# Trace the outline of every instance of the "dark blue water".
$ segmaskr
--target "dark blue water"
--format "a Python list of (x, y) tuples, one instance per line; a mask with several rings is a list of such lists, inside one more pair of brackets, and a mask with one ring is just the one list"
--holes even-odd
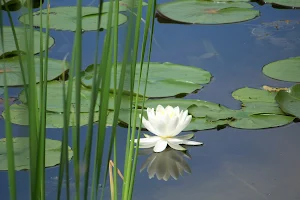
[[(185, 159), (191, 168), (192, 174), (185, 173), (177, 180), (170, 178), (168, 182), (154, 178), (149, 179), (146, 170), (141, 173), (137, 171), (134, 199), (157, 200), (181, 199), (264, 200), (293, 200), (300, 199), (300, 160), (299, 155), (300, 123), (293, 123), (283, 127), (260, 130), (246, 130), (227, 128), (220, 131), (215, 130), (201, 131), (195, 133), (195, 140), (204, 142), (204, 146), (189, 148), (189, 153), (192, 159)], [(231, 97), (231, 93), (235, 90), (245, 86), (258, 88), (264, 85), (279, 87), (290, 87), (291, 83), (273, 80), (263, 75), (261, 70), (264, 65), (277, 60), (300, 55), (300, 23), (292, 24), (293, 28), (279, 31), (271, 28), (264, 28), (263, 24), (281, 20), (288, 20), (300, 22), (300, 10), (293, 10), (275, 9), (268, 5), (260, 6), (253, 2), (255, 7), (261, 11), (261, 16), (253, 20), (241, 23), (224, 25), (188, 25), (156, 23), (154, 37), (152, 61), (161, 62), (169, 62), (200, 67), (211, 72), (213, 76), (213, 80), (196, 94), (190, 94), (185, 98), (201, 99), (223, 104), (231, 108), (239, 109), (240, 103)], [(71, 52), (74, 36), (74, 32), (62, 31), (51, 31), (51, 36), (55, 38), (55, 46), (50, 49), (50, 57), (63, 59), (67, 52)], [(85, 32), (83, 36), (83, 68), (93, 63), (95, 48), (95, 32)], [(28, 172), (20, 170), (17, 174), (18, 190), (18, 197), (23, 200), (29, 199), (29, 181)], [(58, 167), (47, 168), (47, 199), (55, 199)], [(119, 163), (123, 162), (123, 152), (126, 135), (126, 128), (118, 128)], [(7, 172), (0, 172), (0, 189), (1, 199), (8, 200)], [(28, 130), (24, 127), (13, 124), (14, 136), (28, 136)], [(55, 129), (48, 129), (47, 138), (61, 140), (61, 130)], [(75, 2), (53, 0), (51, 6), (70, 5), (75, 5)], [(4, 137), (4, 121), (0, 119), (0, 137)], [(139, 169), (148, 156), (141, 156), (138, 165)], [(85, 140), (86, 127), (82, 127), (82, 141)], [(272, 35), (264, 38), (259, 34), (265, 31)], [(19, 89), (10, 90), (12, 96), (17, 96)], [(20, 13), (14, 13), (15, 23)], [(84, 1), (84, 5), (88, 5), (94, 1)], [(109, 188), (105, 186), (106, 194), (109, 195)], [(4, 24), (8, 25), (7, 17)], [(120, 46), (124, 45), (121, 39)]]

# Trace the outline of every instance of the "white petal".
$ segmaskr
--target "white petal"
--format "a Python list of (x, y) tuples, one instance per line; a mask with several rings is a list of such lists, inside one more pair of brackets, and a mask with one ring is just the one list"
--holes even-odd
[(180, 110), (178, 106), (174, 108), (174, 112), (175, 116), (179, 116), (180, 112)]
[[(146, 138), (142, 138), (140, 139), (139, 148), (149, 148), (155, 146), (158, 140), (159, 142), (160, 138), (156, 136), (151, 136), (153, 137)], [(137, 143), (137, 139), (135, 139), (135, 143)]]
[(193, 141), (187, 140), (182, 140), (182, 143), (180, 144), (191, 145), (201, 145), (204, 143), (200, 142)]
[(173, 107), (168, 105), (165, 109), (165, 111), (168, 115), (173, 113), (174, 111)]
[(164, 113), (165, 111), (164, 107), (162, 105), (158, 105), (156, 109), (156, 114), (159, 113)]
[(153, 133), (153, 134), (157, 135), (157, 133), (156, 129), (152, 126), (150, 122), (143, 117), (142, 122), (144, 126), (148, 131)]
[(172, 148), (176, 150), (182, 151), (187, 150), (178, 144), (174, 143), (173, 143), (170, 141), (168, 141), (168, 145)]
[(165, 137), (172, 137), (174, 134), (175, 129), (176, 131), (176, 127), (178, 123), (179, 119), (178, 117), (174, 117), (170, 119), (168, 123), (167, 125), (166, 123), (166, 128), (165, 130), (167, 134), (166, 133)]
[(157, 142), (154, 148), (154, 152), (162, 152), (167, 146), (167, 141), (166, 140), (162, 140), (162, 139), (158, 141)]
[(181, 135), (176, 137), (176, 138), (184, 140), (186, 140), (190, 139), (194, 137), (194, 133), (189, 133), (191, 134)]
[(174, 131), (172, 136), (176, 136), (177, 135), (187, 127), (192, 119), (192, 116), (190, 115), (188, 115), (185, 120), (184, 122), (178, 124), (175, 130)]

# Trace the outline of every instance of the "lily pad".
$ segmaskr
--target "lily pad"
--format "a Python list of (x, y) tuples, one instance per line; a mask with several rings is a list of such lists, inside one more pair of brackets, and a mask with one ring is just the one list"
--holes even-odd
[[(215, 103), (202, 100), (186, 99), (170, 98), (167, 98), (163, 99), (150, 99), (146, 101), (145, 102), (144, 107), (146, 108), (150, 107), (151, 108), (155, 108), (158, 106), (156, 105), (161, 105), (165, 107), (169, 105), (173, 107), (180, 106), (178, 107), (182, 110), (185, 110), (193, 106), (204, 106), (209, 107), (213, 109), (219, 109), (220, 107), (220, 105)], [(140, 106), (142, 106), (141, 104)]]
[[(147, 86), (146, 97), (162, 97), (173, 96), (178, 94), (182, 94), (190, 93), (202, 87), (200, 84), (205, 84), (210, 82), (211, 76), (209, 72), (204, 70), (200, 68), (169, 63), (150, 63), (149, 74), (147, 82)], [(93, 71), (94, 65), (89, 65), (82, 73), (82, 83), (87, 87), (92, 87), (93, 79)], [(146, 72), (144, 67), (141, 80), (141, 84), (139, 94), (143, 95), (144, 91)], [(138, 81), (140, 70), (140, 63), (137, 63), (137, 67), (135, 72), (136, 76), (134, 92), (137, 93)], [(130, 83), (126, 82), (124, 88), (125, 91), (129, 92), (129, 88)], [(121, 69), (121, 64), (119, 64), (117, 70), (117, 77), (121, 76), (120, 75)], [(112, 71), (111, 86), (111, 90), (113, 90), (114, 81), (113, 78), (113, 73)]]
[[(21, 67), (19, 63), (19, 59), (18, 56), (8, 58), (4, 59), (0, 59), (0, 86), (4, 86), (4, 73), (6, 73), (7, 77), (7, 85), (10, 86), (16, 86), (23, 85), (23, 81), (22, 76)], [(49, 58), (48, 61), (48, 73), (47, 80), (52, 80), (58, 77), (65, 71), (68, 69), (68, 64), (61, 60), (58, 60)], [(40, 82), (40, 57), (38, 56), (37, 55), (34, 59), (36, 71), (36, 82)], [(25, 73), (27, 72), (27, 68), (26, 57), (25, 55), (21, 57)], [(28, 79), (28, 74), (24, 76)], [(30, 77), (33, 78), (35, 77)]]
[(226, 124), (226, 122), (231, 126), (236, 128), (247, 129), (257, 129), (268, 128), (286, 125), (294, 120), (294, 117), (284, 116), (286, 115), (266, 114), (261, 114), (268, 110), (255, 110), (246, 111), (242, 109), (240, 110), (232, 110), (223, 106), (222, 106), (220, 110), (213, 110), (206, 107), (194, 107), (189, 109), (190, 113), (194, 116), (201, 116), (199, 117), (205, 116), (206, 121), (211, 121), (216, 123), (219, 122)]
[[(47, 89), (47, 105), (46, 110), (48, 111), (57, 112), (59, 113), (64, 112), (63, 97), (64, 97), (63, 92), (63, 82), (55, 80), (55, 81), (48, 82)], [(81, 88), (81, 103), (80, 101), (81, 112), (89, 112), (90, 110), (90, 100), (92, 97), (92, 90), (83, 86)], [(129, 109), (130, 107), (130, 97), (125, 95), (122, 96), (121, 104), (121, 108), (125, 109)], [(75, 112), (76, 98), (76, 94), (75, 81), (72, 93), (71, 106), (71, 112)], [(114, 98), (113, 93), (109, 94), (109, 105), (108, 109), (113, 110), (114, 110)], [(27, 103), (26, 96), (25, 97), (25, 92), (24, 90), (20, 93), (19, 98), (19, 100), (23, 103)], [(97, 99), (98, 98), (95, 109), (95, 111), (99, 111), (99, 103), (100, 93), (99, 91)], [(40, 95), (40, 87), (38, 83), (37, 88), (37, 95)], [(65, 86), (67, 89), (68, 85), (68, 82), (65, 82)]]
[(266, 4), (267, 3), (272, 3), (284, 6), (293, 7), (300, 7), (300, 0), (264, 0)]
[(298, 118), (300, 118), (300, 84), (298, 84), (291, 87), (290, 91), (279, 91), (276, 96), (275, 98), (278, 103), (280, 107), (285, 113), (290, 114), (297, 117)]
[(268, 64), (263, 67), (263, 73), (267, 76), (271, 78), (280, 80), (285, 81), (296, 82), (300, 82), (300, 56), (298, 57), (294, 57), (274, 62)]
[[(76, 26), (77, 6), (70, 6), (68, 7), (56, 7), (52, 8), (49, 14), (50, 18), (50, 25), (49, 23), (50, 29), (76, 31)], [(82, 30), (88, 31), (97, 30), (98, 19), (98, 15), (99, 7), (82, 7)], [(47, 23), (46, 14), (47, 16), (47, 9), (43, 9), (45, 10), (34, 12), (33, 15), (33, 26), (40, 26), (40, 14), (44, 15), (42, 24), (44, 29)], [(103, 9), (101, 15), (101, 22), (100, 29), (105, 29), (107, 28), (109, 2), (107, 2), (108, 4), (104, 4)], [(119, 26), (127, 21), (127, 17), (124, 15), (119, 13)], [(23, 24), (28, 24), (28, 14), (24, 14), (19, 19)], [(126, 6), (120, 7), (120, 11), (126, 11)]]
[(251, 9), (254, 7), (250, 4), (245, 2), (219, 2), (215, 1), (193, 0), (179, 0), (166, 3), (160, 4), (156, 7), (159, 14), (167, 18), (175, 21), (184, 23), (201, 24), (220, 24), (240, 22), (250, 20), (258, 16), (259, 16), (259, 11)]
[[(30, 169), (30, 158), (29, 137), (15, 137), (17, 138), (13, 138), (14, 151), (15, 165), (15, 170), (19, 171), (20, 170), (26, 170)], [(59, 164), (60, 162), (61, 147), (62, 143), (61, 141), (49, 139), (45, 139), (45, 167), (51, 167)], [(2, 138), (1, 140), (0, 138), (0, 170), (8, 170), (8, 157), (7, 153), (6, 144), (7, 143), (6, 138)], [(68, 149), (68, 160), (71, 160), (73, 156), (73, 152), (71, 148), (69, 146)]]
[[(29, 125), (28, 112), (28, 107), (24, 104), (14, 104), (10, 106), (11, 123), (17, 124), (20, 125)], [(64, 114), (62, 113), (47, 112), (46, 115), (46, 128), (63, 128), (64, 126)], [(80, 126), (87, 125), (88, 123), (89, 113), (80, 113)], [(75, 113), (71, 113), (70, 118), (70, 126), (75, 126), (76, 121), (75, 120)], [(99, 116), (98, 112), (95, 112), (94, 119), (94, 121), (98, 121)], [(2, 115), (5, 120), (5, 110), (2, 114)]]
[(252, 88), (244, 87), (246, 88), (241, 88), (237, 90), (232, 93), (233, 98), (234, 98), (243, 102), (259, 102), (272, 103), (276, 103), (275, 99), (276, 93), (277, 92), (271, 92), (264, 90)]
[(277, 103), (258, 102), (257, 102), (247, 102), (242, 104), (243, 107), (242, 108), (243, 111), (254, 114), (278, 114), (282, 115), (284, 114)]
[(229, 124), (231, 127), (245, 129), (261, 129), (266, 128), (277, 127), (285, 125), (291, 123), (294, 119), (294, 117), (282, 115), (275, 115), (267, 114), (264, 114), (260, 115), (249, 115), (248, 117), (244, 117), (230, 122)]
[[(4, 53), (7, 57), (8, 55), (6, 54), (13, 54), (17, 52), (17, 50), (12, 30), (13, 29), (9, 26), (4, 26), (3, 29), (4, 45), (4, 50), (0, 44), (0, 57), (3, 57)], [(22, 28), (15, 27), (15, 29), (18, 45), (19, 43), (19, 50), (23, 52), (27, 52), (26, 51), (25, 41), (27, 40), (25, 36), (25, 30), (26, 29)], [(34, 31), (34, 37), (33, 35), (34, 41), (33, 52), (35, 54), (40, 52), (40, 32), (38, 31)], [(54, 43), (54, 39), (51, 37), (49, 37), (49, 47), (43, 47), (43, 52), (46, 48), (50, 48)], [(42, 32), (43, 41), (44, 39), (43, 44), (47, 43), (46, 42), (46, 34)]]
[[(209, 121), (204, 118), (193, 118), (191, 122), (183, 131), (202, 130), (206, 130), (216, 128), (221, 125), (224, 125), (228, 123), (228, 121), (226, 120), (221, 120), (213, 122), (214, 121)], [(119, 116), (119, 120), (124, 123), (127, 124), (129, 124), (130, 114), (130, 110), (128, 109), (126, 110), (120, 110)], [(141, 114), (142, 110), (138, 110), (138, 115), (136, 119), (136, 127), (139, 127), (140, 125), (140, 121), (139, 114)], [(147, 120), (147, 114), (145, 110), (143, 115)], [(134, 116), (134, 112), (132, 110), (132, 116)], [(145, 128), (143, 125), (140, 127)], [(133, 124), (133, 119), (132, 121), (132, 126)]]

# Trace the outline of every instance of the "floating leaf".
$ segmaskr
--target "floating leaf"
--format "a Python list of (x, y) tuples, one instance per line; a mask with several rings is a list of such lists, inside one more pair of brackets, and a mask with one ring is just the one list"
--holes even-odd
[(265, 3), (272, 3), (284, 6), (293, 7), (300, 7), (300, 0), (264, 0)]
[[(4, 86), (4, 73), (6, 73), (7, 79), (7, 85), (10, 86), (14, 86), (23, 85), (23, 82), (21, 68), (18, 56), (14, 56), (16, 57), (12, 57), (4, 59), (0, 59), (0, 86)], [(47, 80), (52, 80), (58, 77), (65, 71), (68, 69), (68, 65), (64, 62), (65, 61), (48, 58), (48, 73)], [(40, 82), (40, 58), (41, 57), (38, 56), (34, 57), (34, 61), (36, 70), (36, 82)], [(25, 73), (29, 72), (28, 71), (27, 68), (27, 64), (26, 57), (25, 55), (21, 57)], [(24, 76), (28, 79), (28, 74)]]
[(251, 88), (245, 87), (246, 88), (241, 88), (237, 90), (232, 93), (233, 98), (234, 98), (243, 102), (261, 102), (272, 103), (276, 103), (275, 99), (276, 93), (274, 92), (269, 92), (264, 90)]
[[(51, 29), (61, 30), (65, 30), (76, 31), (76, 23), (77, 11), (76, 13), (77, 7), (75, 6), (70, 6), (68, 7), (57, 7), (51, 8), (49, 15), (50, 19), (49, 20), (49, 25)], [(82, 30), (88, 31), (97, 30), (99, 7), (82, 7)], [(34, 12), (33, 15), (33, 26), (40, 26), (40, 14), (45, 15), (43, 18), (43, 26), (47, 26), (47, 9), (43, 9), (45, 10)], [(101, 15), (101, 19), (100, 28), (106, 29), (107, 27), (109, 2), (103, 3), (103, 9)], [(127, 17), (124, 15), (119, 13), (119, 26), (127, 21)], [(19, 20), (24, 24), (28, 24), (28, 14), (20, 16)], [(127, 7), (121, 6), (119, 11), (125, 11)]]
[[(10, 108), (11, 122), (15, 124), (22, 125), (29, 125), (28, 112), (28, 108), (26, 105), (22, 104), (14, 104), (10, 106)], [(47, 112), (46, 115), (46, 128), (63, 128), (64, 126), (64, 114), (62, 113)], [(80, 126), (87, 125), (88, 123), (89, 113), (80, 113)], [(76, 123), (75, 118), (75, 113), (71, 113), (70, 116), (70, 126), (75, 126)], [(94, 121), (97, 121), (99, 116), (98, 112), (95, 112), (94, 119)], [(2, 115), (5, 120), (5, 110), (2, 114)]]
[(283, 115), (284, 114), (280, 108), (279, 107), (277, 103), (259, 102), (247, 102), (242, 104), (243, 107), (242, 108), (243, 111), (254, 114), (279, 114)]
[(265, 75), (274, 79), (276, 79), (284, 81), (296, 82), (300, 82), (300, 56), (298, 57), (294, 57), (274, 62), (268, 64), (263, 67), (263, 72)]
[[(147, 82), (147, 86), (146, 97), (158, 97), (173, 96), (179, 94), (185, 93), (190, 93), (202, 87), (202, 86), (198, 84), (205, 84), (210, 82), (211, 76), (209, 72), (199, 68), (188, 66), (179, 65), (170, 63), (153, 63), (150, 63), (149, 76)], [(94, 65), (89, 65), (82, 73), (82, 83), (87, 87), (92, 87), (93, 81), (93, 71)], [(144, 88), (146, 81), (145, 80), (146, 75), (145, 66), (142, 74), (140, 90), (139, 94), (143, 95)], [(137, 93), (137, 89), (140, 70), (140, 63), (137, 63), (137, 67), (135, 71), (136, 76), (134, 92)], [(130, 85), (129, 81), (124, 83), (124, 90), (129, 92)], [(117, 70), (117, 75), (119, 79), (121, 71), (121, 64), (119, 64)], [(111, 90), (113, 90), (114, 81), (112, 76), (111, 83)], [(127, 73), (126, 75), (129, 80), (129, 76)], [(112, 74), (113, 77), (113, 71)]]
[[(4, 52), (8, 58), (9, 55), (6, 54), (13, 54), (17, 52), (17, 50), (12, 30), (13, 29), (9, 26), (5, 26), (4, 25), (3, 30), (4, 45), (4, 50), (0, 44), (0, 57), (3, 57)], [(22, 28), (15, 27), (15, 29), (18, 45), (19, 43), (19, 50), (23, 52), (27, 52), (24, 40), (25, 41), (27, 40), (25, 36), (25, 30), (26, 29)], [(34, 54), (41, 52), (40, 51), (40, 33), (39, 31), (35, 31), (33, 32), (34, 36), (33, 35), (34, 43), (33, 50)], [(54, 44), (54, 39), (51, 37), (49, 37), (49, 48)], [(46, 34), (42, 32), (42, 36), (44, 40), (43, 43), (44, 45), (46, 42)], [(48, 47), (43, 46), (43, 52), (47, 47), (48, 49)], [(29, 33), (28, 36), (29, 38)]]
[[(19, 171), (20, 170), (25, 170), (30, 169), (30, 158), (29, 137), (15, 137), (17, 138), (13, 138), (14, 153), (15, 165), (15, 170)], [(50, 139), (46, 139), (45, 142), (45, 167), (49, 167), (57, 165), (60, 163), (61, 148), (62, 142), (60, 141)], [(8, 170), (8, 159), (6, 143), (6, 138), (2, 138), (1, 140), (0, 138), (0, 170)], [(73, 157), (73, 153), (72, 149), (68, 146), (68, 159), (69, 161)]]
[(249, 20), (259, 16), (259, 11), (251, 9), (254, 7), (251, 4), (243, 2), (219, 2), (215, 1), (193, 0), (179, 0), (157, 5), (157, 10), (159, 14), (167, 18), (175, 21), (184, 23), (201, 24), (219, 24), (240, 22)]
[[(47, 105), (46, 110), (54, 112), (64, 112), (63, 98), (63, 82), (57, 81), (56, 80), (47, 83)], [(92, 90), (83, 86), (81, 88), (81, 103), (80, 101), (81, 112), (89, 112), (91, 103), (90, 100), (92, 97)], [(130, 97), (125, 95), (124, 95), (120, 98), (122, 98), (121, 103), (121, 108), (125, 109), (129, 109), (130, 107)], [(76, 98), (76, 93), (75, 81), (74, 83), (71, 101), (71, 112), (75, 112)], [(109, 93), (109, 104), (108, 109), (113, 110), (114, 110), (114, 99), (113, 94)], [(20, 94), (19, 96), (19, 100), (23, 103), (27, 103), (24, 89)], [(99, 110), (100, 101), (99, 103), (100, 93), (100, 91), (98, 94), (98, 98), (94, 112)], [(40, 87), (38, 83), (37, 88), (37, 94), (39, 97), (40, 93)], [(65, 85), (66, 89), (68, 86), (68, 82), (66, 82)]]
[(284, 112), (300, 118), (300, 84), (298, 84), (291, 87), (290, 91), (279, 91), (276, 96), (275, 98), (278, 103), (280, 107)]
[[(219, 109), (220, 105), (218, 104), (202, 100), (190, 99), (169, 98), (163, 98), (165, 99), (150, 99), (146, 101), (145, 100), (144, 107), (146, 108), (150, 107), (151, 108), (155, 108), (159, 105), (161, 105), (164, 107), (168, 106), (169, 105), (173, 107), (180, 106), (178, 107), (182, 110), (185, 110), (192, 106), (202, 106), (211, 107), (215, 109)], [(142, 104), (139, 105), (142, 106)]]
[[(184, 130), (184, 131), (199, 130), (203, 130), (212, 129), (217, 127), (220, 125), (224, 125), (228, 123), (226, 120), (220, 120), (215, 122), (209, 121), (204, 118), (193, 118), (191, 122)], [(119, 116), (119, 120), (123, 122), (124, 123), (129, 124), (130, 114), (130, 110), (128, 109), (126, 110), (120, 110)], [(140, 119), (138, 116), (136, 122), (136, 127), (139, 127), (140, 123)], [(147, 114), (145, 110), (143, 115), (147, 120)], [(138, 115), (141, 114), (142, 110), (138, 110)], [(134, 111), (133, 110), (132, 113), (132, 117), (134, 113)], [(145, 128), (143, 125), (140, 127)], [(132, 124), (133, 126), (133, 122), (132, 120)]]
[(247, 117), (240, 118), (234, 121), (231, 121), (229, 124), (231, 127), (245, 129), (260, 129), (274, 127), (282, 126), (291, 123), (294, 119), (294, 117), (279, 115), (264, 114), (262, 115), (250, 115)]

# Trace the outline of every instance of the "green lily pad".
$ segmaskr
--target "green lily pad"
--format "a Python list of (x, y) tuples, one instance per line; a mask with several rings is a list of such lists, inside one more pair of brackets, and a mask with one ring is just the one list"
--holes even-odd
[[(64, 112), (63, 97), (64, 97), (63, 92), (63, 82), (55, 80), (47, 83), (47, 105), (46, 110), (49, 111), (56, 112), (61, 113), (59, 112)], [(92, 90), (83, 86), (81, 88), (81, 103), (80, 101), (81, 112), (89, 112), (90, 110), (90, 100), (92, 97)], [(125, 109), (129, 109), (130, 107), (130, 97), (125, 95), (122, 96), (121, 104), (121, 108)], [(75, 112), (76, 98), (76, 93), (75, 82), (73, 82), (74, 84), (71, 101), (71, 112)], [(108, 109), (113, 110), (114, 110), (114, 98), (113, 93), (109, 94), (109, 105)], [(25, 93), (24, 89), (19, 95), (19, 99), (22, 103), (26, 104), (27, 102), (25, 94)], [(95, 111), (99, 111), (99, 103), (100, 93), (99, 91), (97, 99), (98, 98), (95, 109)], [(40, 87), (38, 83), (37, 86), (37, 95), (40, 95)], [(68, 82), (65, 82), (65, 86), (67, 90), (68, 84)]]
[[(156, 105), (161, 105), (165, 107), (169, 105), (173, 107), (180, 106), (178, 107), (182, 110), (185, 110), (193, 106), (204, 106), (209, 107), (215, 109), (219, 109), (220, 105), (215, 103), (202, 100), (186, 99), (170, 98), (166, 98), (164, 99), (150, 99), (146, 101), (145, 102), (144, 107), (146, 108), (150, 107), (151, 108), (155, 108), (158, 106)], [(142, 104), (139, 105), (142, 106)]]
[(294, 57), (274, 62), (268, 64), (263, 67), (263, 73), (267, 76), (271, 78), (280, 80), (285, 81), (296, 82), (300, 82), (300, 56), (298, 57)]
[(297, 117), (298, 118), (300, 118), (300, 84), (298, 84), (291, 87), (290, 91), (279, 91), (276, 96), (275, 98), (278, 103), (280, 107), (285, 113), (290, 114)]
[(300, 0), (264, 0), (266, 4), (267, 3), (272, 3), (284, 6), (293, 7), (300, 7)]
[[(209, 121), (204, 118), (193, 118), (191, 122), (183, 131), (202, 130), (206, 130), (216, 128), (221, 125), (224, 125), (228, 123), (228, 121), (226, 120), (213, 121)], [(124, 123), (127, 124), (129, 124), (130, 114), (130, 110), (128, 109), (126, 110), (120, 110), (119, 116), (119, 120)], [(141, 114), (142, 110), (138, 110), (138, 114), (136, 120), (136, 127), (139, 127), (140, 125), (140, 121), (139, 114)], [(147, 120), (147, 114), (145, 110), (143, 115)], [(132, 110), (132, 116), (134, 116), (134, 112)], [(140, 127), (145, 128), (143, 125)], [(132, 121), (132, 126), (133, 124), (133, 119)]]
[(247, 129), (257, 129), (268, 128), (286, 125), (294, 120), (294, 117), (291, 117), (283, 115), (267, 114), (263, 114), (271, 110), (261, 110), (253, 109), (252, 111), (250, 108), (248, 112), (243, 109), (239, 110), (232, 110), (223, 106), (222, 106), (220, 110), (213, 110), (207, 107), (194, 107), (189, 109), (190, 113), (194, 116), (198, 116), (202, 117), (204, 116), (207, 121), (211, 121), (216, 123), (221, 122), (225, 124), (227, 123), (231, 126), (236, 128)]
[[(50, 25), (49, 23), (50, 29), (76, 31), (76, 20), (77, 6), (70, 6), (68, 7), (57, 7), (51, 8), (50, 15), (49, 13), (50, 19)], [(98, 16), (99, 7), (82, 7), (82, 30), (88, 31), (97, 30)], [(40, 14), (44, 15), (42, 24), (45, 29), (47, 22), (46, 14), (47, 16), (47, 9), (43, 9), (45, 10), (34, 12), (33, 15), (33, 26), (40, 26)], [(105, 29), (107, 28), (109, 1), (103, 7), (101, 15), (101, 23), (100, 28)], [(127, 17), (124, 15), (119, 13), (119, 26), (127, 21)], [(24, 24), (28, 24), (28, 14), (20, 16), (19, 20)], [(127, 7), (121, 6), (119, 11), (125, 11)]]
[[(7, 77), (7, 85), (10, 86), (16, 86), (23, 85), (23, 81), (22, 76), (21, 67), (19, 63), (19, 59), (18, 56), (8, 58), (4, 59), (0, 59), (0, 86), (4, 86), (4, 72), (6, 73)], [(48, 61), (48, 73), (47, 80), (52, 80), (58, 77), (65, 71), (68, 69), (68, 64), (61, 60), (58, 60), (49, 58)], [(35, 56), (34, 59), (36, 71), (36, 82), (40, 82), (40, 56)], [(27, 72), (27, 66), (26, 57), (25, 55), (21, 57), (25, 73)], [(28, 78), (28, 75), (25, 75), (26, 78)], [(35, 77), (30, 77), (33, 78)]]
[(278, 114), (282, 115), (284, 114), (277, 103), (259, 102), (247, 102), (242, 104), (243, 107), (242, 108), (243, 111), (254, 114)]
[[(20, 125), (29, 125), (28, 112), (28, 108), (26, 105), (22, 104), (14, 104), (10, 106), (11, 123), (12, 123)], [(63, 128), (64, 126), (64, 114), (62, 113), (47, 112), (46, 115), (46, 128)], [(80, 113), (80, 126), (87, 125), (88, 123), (89, 113)], [(75, 113), (71, 113), (70, 118), (70, 126), (75, 126), (76, 121), (75, 120)], [(98, 121), (99, 116), (98, 112), (95, 112), (94, 119), (94, 121)], [(5, 120), (5, 112), (7, 111), (3, 111), (2, 115)]]
[[(15, 137), (17, 138), (13, 138), (14, 153), (15, 165), (15, 170), (19, 171), (20, 170), (26, 170), (30, 169), (30, 158), (29, 137)], [(45, 142), (45, 167), (51, 167), (59, 164), (60, 162), (61, 148), (62, 142), (60, 141), (50, 139), (46, 139)], [(8, 157), (7, 153), (6, 144), (7, 143), (6, 138), (2, 138), (1, 140), (0, 138), (0, 170), (8, 170)], [(71, 148), (69, 146), (68, 149), (68, 160), (71, 160), (73, 156), (73, 152)]]
[(244, 102), (261, 102), (272, 103), (276, 103), (275, 99), (276, 93), (277, 92), (271, 92), (264, 90), (251, 88), (245, 87), (246, 88), (241, 88), (233, 92), (232, 95), (235, 99)]
[[(3, 29), (4, 45), (4, 50), (0, 44), (0, 57), (3, 57), (4, 53), (7, 57), (8, 55), (6, 54), (13, 54), (17, 52), (17, 50), (12, 30), (10, 26), (4, 26)], [(25, 41), (27, 40), (25, 37), (25, 30), (26, 29), (22, 28), (15, 27), (15, 29), (18, 45), (19, 43), (19, 50), (23, 52), (27, 52), (24, 40)], [(34, 31), (34, 43), (33, 50), (34, 54), (39, 53), (40, 51), (40, 32), (38, 31)], [(43, 47), (43, 52), (46, 48), (50, 48), (54, 43), (54, 39), (51, 37), (49, 37), (49, 47)], [(43, 43), (44, 45), (46, 42), (46, 34), (42, 32), (42, 36), (44, 40)]]
[(229, 122), (229, 124), (231, 127), (243, 129), (261, 129), (266, 128), (277, 127), (285, 125), (291, 123), (294, 119), (294, 117), (282, 115), (275, 115), (267, 114), (263, 114), (261, 115), (250, 115), (247, 117), (240, 118), (236, 120)]
[(157, 10), (159, 14), (167, 18), (175, 21), (184, 23), (201, 24), (219, 24), (240, 22), (249, 20), (253, 19), (259, 15), (259, 11), (251, 9), (254, 7), (251, 4), (243, 2), (219, 2), (215, 1), (193, 0), (179, 0), (157, 5)]
[[(185, 93), (190, 93), (202, 87), (200, 84), (205, 84), (210, 82), (211, 76), (209, 72), (199, 68), (188, 66), (179, 65), (170, 63), (156, 63), (152, 62), (154, 63), (150, 63), (149, 74), (147, 82), (147, 86), (146, 97), (160, 97), (173, 96), (179, 94)], [(82, 73), (82, 83), (87, 87), (92, 87), (93, 81), (93, 71), (94, 65), (89, 65)], [(146, 72), (145, 70), (146, 66), (145, 66), (142, 74), (141, 83), (139, 94), (143, 95), (144, 91)], [(134, 92), (137, 93), (138, 81), (140, 70), (140, 65), (141, 64), (137, 63), (137, 67), (135, 72), (136, 76)], [(125, 82), (124, 90), (129, 92), (128, 88), (131, 83)], [(121, 70), (121, 64), (119, 64), (117, 70), (117, 76), (119, 77)], [(113, 90), (114, 81), (113, 78), (113, 73), (112, 71), (111, 86), (111, 90)]]

